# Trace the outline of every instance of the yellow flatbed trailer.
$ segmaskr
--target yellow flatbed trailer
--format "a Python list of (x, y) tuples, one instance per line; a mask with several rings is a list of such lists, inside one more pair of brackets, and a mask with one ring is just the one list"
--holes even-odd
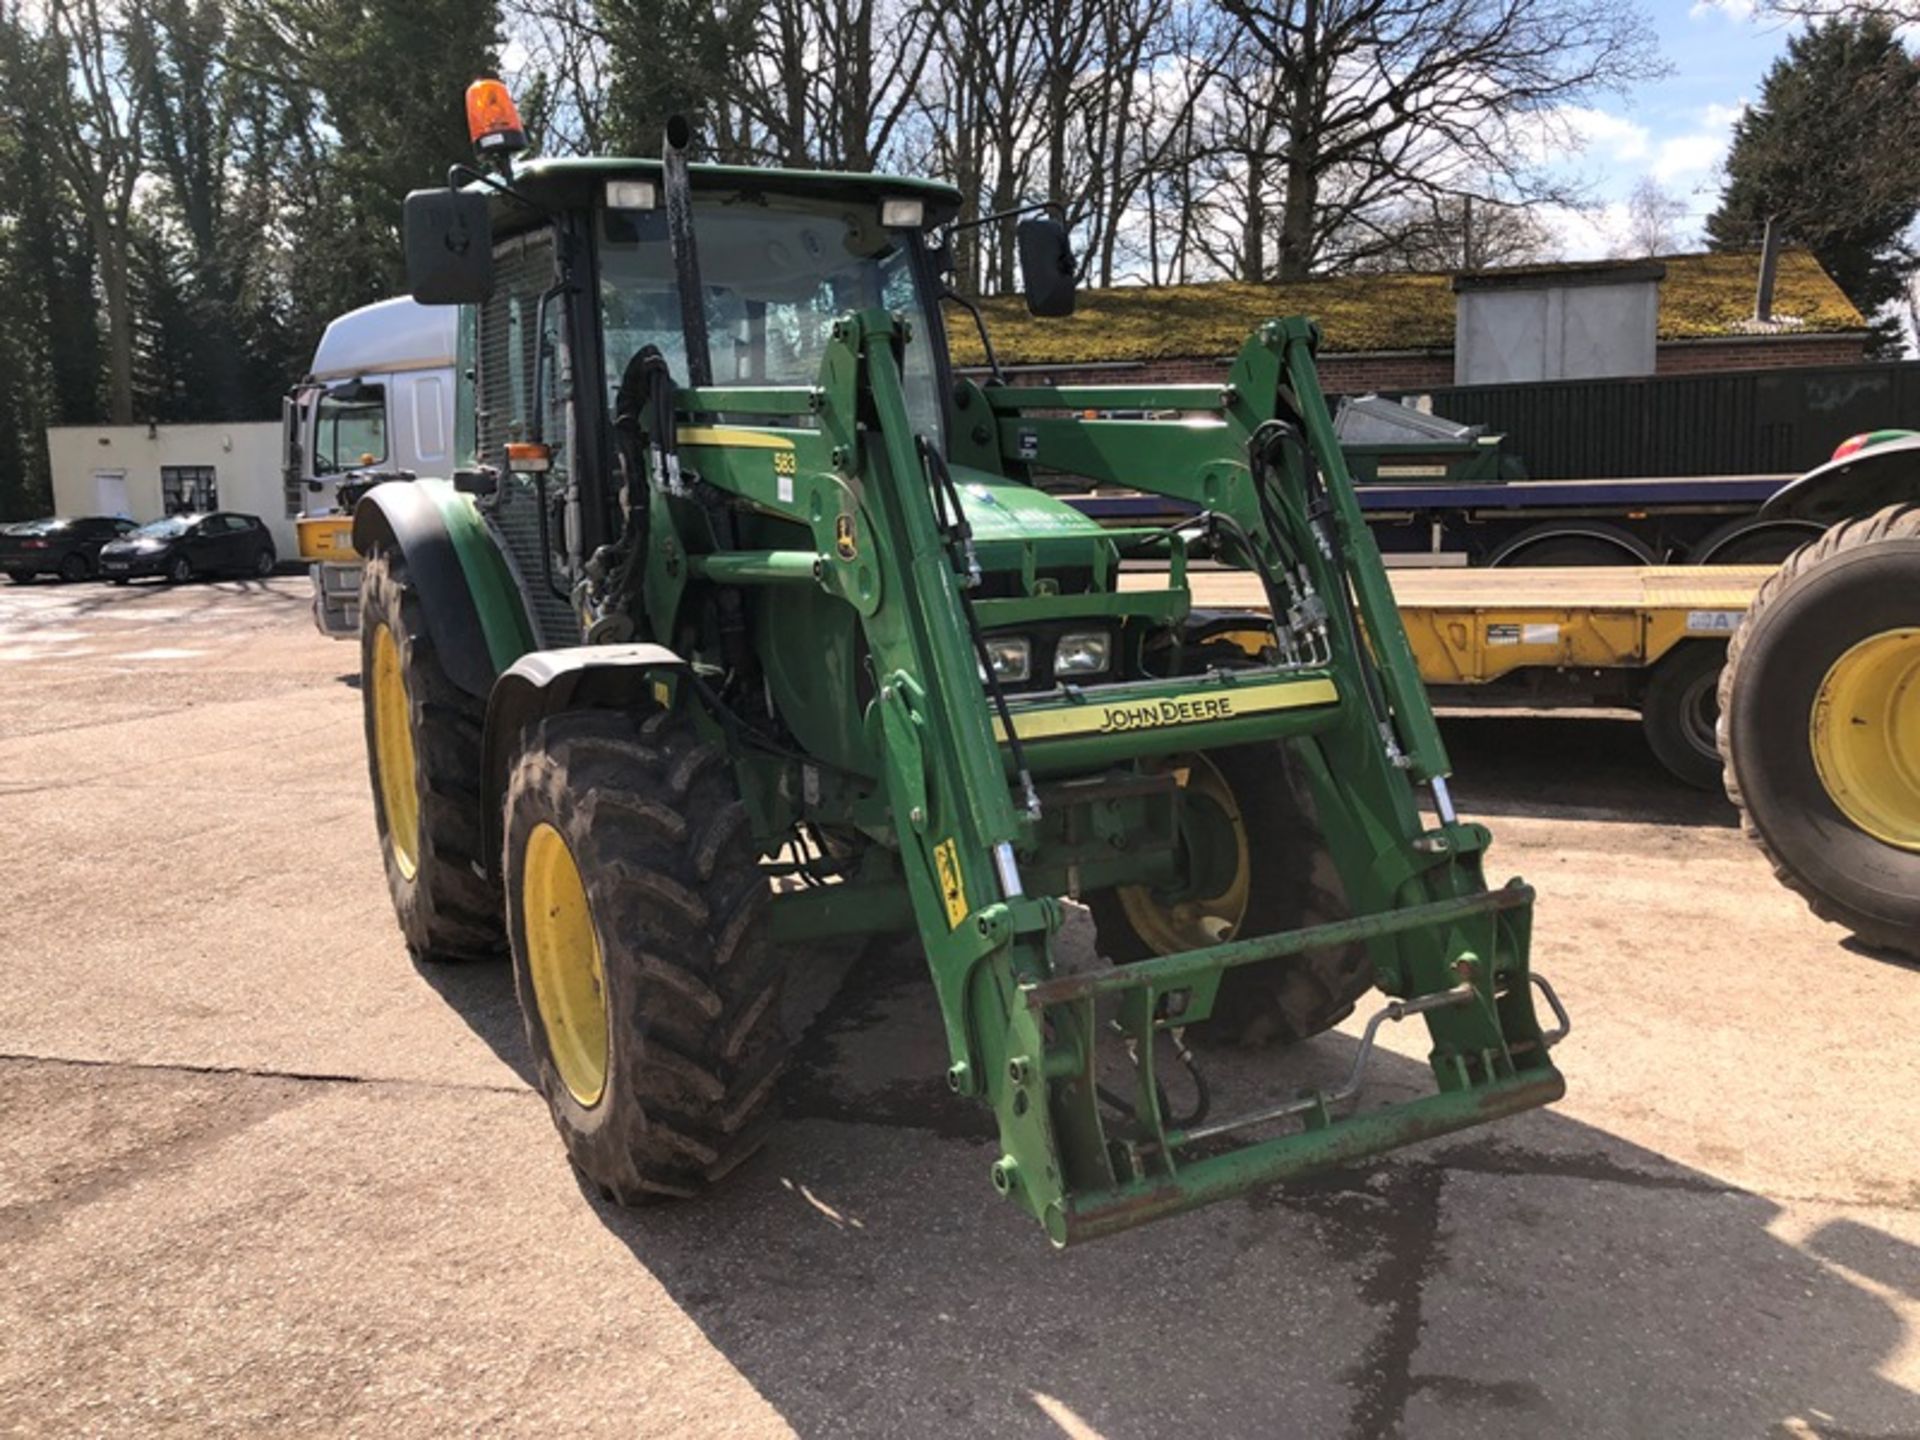
[[(1772, 566), (1562, 567), (1558, 568), (1402, 569), (1388, 572), (1419, 669), (1439, 704), (1624, 707), (1638, 709), (1654, 754), (1678, 777), (1702, 788), (1718, 788), (1720, 765), (1713, 733), (1717, 717), (1717, 684), (1726, 644)], [(1266, 609), (1259, 579), (1247, 572), (1190, 569), (1196, 604), (1213, 609)]]

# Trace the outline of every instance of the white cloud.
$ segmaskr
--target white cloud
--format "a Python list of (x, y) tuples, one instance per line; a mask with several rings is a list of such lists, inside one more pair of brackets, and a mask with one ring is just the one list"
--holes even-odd
[(1616, 250), (1619, 236), (1625, 233), (1627, 225), (1627, 208), (1624, 201), (1616, 201), (1604, 205), (1580, 208), (1554, 205), (1538, 207), (1534, 213), (1553, 237), (1551, 249), (1560, 260), (1575, 261), (1607, 258)]
[(1715, 103), (1706, 104), (1701, 113), (1702, 122), (1708, 129), (1729, 129), (1745, 114), (1749, 107), (1749, 102), (1743, 99), (1730, 105)]
[(1727, 147), (1727, 137), (1723, 131), (1695, 133), (1671, 137), (1660, 142), (1651, 168), (1654, 177), (1664, 183), (1706, 175), (1719, 163)]
[(1614, 161), (1631, 161), (1645, 158), (1649, 153), (1650, 133), (1646, 126), (1612, 112), (1591, 107), (1563, 107), (1558, 113), (1560, 119), (1584, 150), (1601, 154)]

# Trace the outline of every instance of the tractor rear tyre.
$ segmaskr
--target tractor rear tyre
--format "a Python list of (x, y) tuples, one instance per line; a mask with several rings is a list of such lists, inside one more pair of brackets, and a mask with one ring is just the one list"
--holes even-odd
[(1849, 928), (1864, 945), (1920, 959), (1920, 506), (1898, 505), (1835, 527), (1794, 555), (1764, 583), (1731, 643), (1720, 683), (1719, 743), (1728, 795), (1740, 809), (1745, 833), (1767, 858), (1781, 882), (1804, 898), (1815, 915)]
[(789, 1050), (779, 1014), (783, 968), (767, 933), (771, 894), (723, 749), (702, 741), (685, 718), (662, 710), (641, 718), (610, 711), (582, 711), (548, 718), (526, 736), (507, 787), (503, 868), (515, 980), (538, 1079), (575, 1168), (603, 1198), (625, 1205), (702, 1193), (751, 1155), (764, 1137), (764, 1120)]
[(402, 933), (415, 957), (439, 961), (498, 956), (504, 946), (499, 895), (483, 864), (481, 799), (483, 704), (454, 684), (438, 661), (417, 596), (398, 557), (377, 551), (365, 566), (361, 595), (361, 688), (369, 770), (377, 826), (389, 888)]
[[(1184, 789), (1181, 846), (1191, 879), (1179, 892), (1127, 885), (1092, 896), (1089, 901), (1102, 954), (1120, 963), (1345, 919), (1352, 911), (1319, 827), (1303, 767), (1286, 745), (1267, 743), (1181, 756), (1166, 762)], [(1299, 1042), (1345, 1019), (1372, 982), (1372, 964), (1365, 945), (1356, 943), (1229, 969), (1224, 974), (1211, 1017), (1193, 1028), (1196, 1038), (1241, 1045)]]

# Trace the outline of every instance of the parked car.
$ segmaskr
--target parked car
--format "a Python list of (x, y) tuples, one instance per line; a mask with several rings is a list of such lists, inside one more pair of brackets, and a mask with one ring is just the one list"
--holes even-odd
[(56, 575), (66, 581), (83, 581), (95, 574), (102, 546), (136, 528), (131, 520), (102, 516), (62, 517), (57, 516), (0, 527), (0, 567), (14, 583), (26, 583), (41, 575)]
[(162, 576), (174, 584), (216, 574), (269, 576), (278, 562), (270, 532), (257, 516), (218, 512), (170, 516), (146, 525), (101, 548), (99, 574), (117, 584), (142, 576)]

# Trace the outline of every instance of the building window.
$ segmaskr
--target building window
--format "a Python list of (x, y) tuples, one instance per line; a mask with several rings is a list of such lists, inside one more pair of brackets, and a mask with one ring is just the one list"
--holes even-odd
[(173, 515), (211, 511), (218, 508), (215, 468), (211, 466), (161, 466), (161, 480), (164, 514)]

